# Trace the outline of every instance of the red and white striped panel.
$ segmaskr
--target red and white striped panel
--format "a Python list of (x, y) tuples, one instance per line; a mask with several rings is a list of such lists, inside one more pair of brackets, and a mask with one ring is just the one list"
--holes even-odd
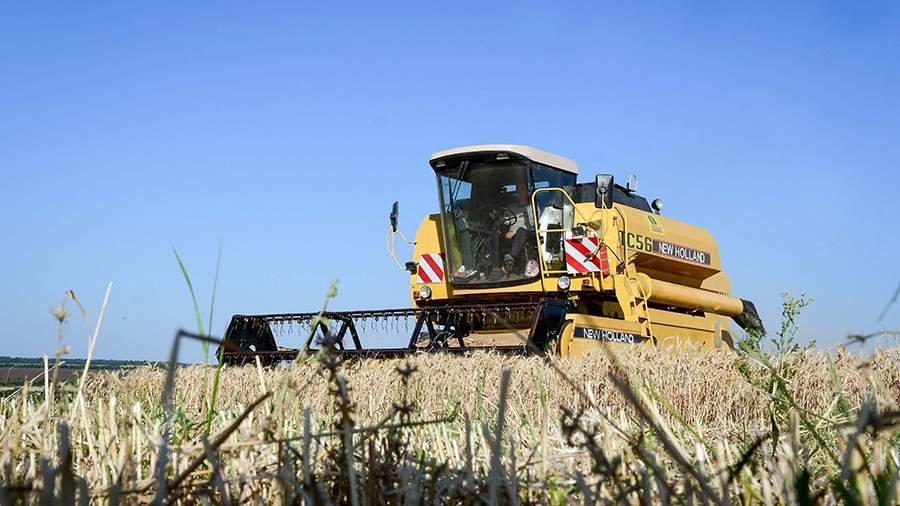
[(444, 278), (444, 253), (426, 253), (421, 255), (418, 264), (418, 269), (417, 274), (419, 283), (435, 283), (442, 282)]
[(609, 264), (605, 245), (601, 245), (598, 251), (599, 238), (594, 237), (586, 237), (579, 239), (565, 239), (565, 252), (567, 271), (571, 274), (584, 274), (594, 272), (600, 272), (604, 277), (609, 275)]

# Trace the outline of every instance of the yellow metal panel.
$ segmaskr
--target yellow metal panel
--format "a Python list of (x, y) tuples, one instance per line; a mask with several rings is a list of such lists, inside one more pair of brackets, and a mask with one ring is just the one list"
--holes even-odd
[(601, 329), (617, 333), (623, 333), (641, 335), (641, 327), (638, 323), (603, 317), (595, 316), (579, 313), (572, 313), (567, 316), (567, 322), (562, 334), (558, 348), (558, 353), (563, 356), (579, 358), (590, 352), (601, 351), (605, 348), (618, 349), (632, 349), (636, 346), (653, 346), (649, 339), (640, 344), (629, 344), (599, 339), (576, 337), (575, 332), (577, 327), (586, 327), (592, 329)]
[(705, 290), (716, 292), (725, 295), (731, 295), (729, 278), (725, 271), (721, 271), (702, 281), (701, 287)]
[(657, 340), (657, 347), (661, 350), (672, 352), (685, 352), (707, 350), (715, 348), (715, 336), (713, 332), (676, 326), (672, 326), (657, 322), (654, 322), (654, 330)]
[(515, 294), (520, 293), (524, 294), (533, 293), (541, 293), (543, 289), (542, 281), (538, 278), (531, 282), (524, 284), (502, 287), (480, 288), (452, 288), (452, 292), (453, 296), (485, 295), (495, 294)]
[[(439, 214), (432, 214), (424, 218), (417, 229), (413, 250), (413, 262), (419, 263), (422, 254), (444, 252), (443, 243), (443, 237), (441, 231), (441, 219)], [(422, 287), (427, 286), (432, 290), (431, 300), (445, 300), (450, 296), (447, 281), (447, 274), (446, 272), (443, 281), (436, 283), (419, 284), (417, 274), (411, 274), (410, 279), (410, 294), (413, 305), (418, 305), (417, 297)], [(445, 261), (445, 271), (448, 265)]]
[(636, 255), (635, 262), (639, 269), (643, 267), (671, 272), (704, 279), (721, 270), (721, 266), (717, 244), (709, 232), (705, 229), (663, 216), (616, 204), (615, 206), (625, 218), (626, 226), (621, 238), (629, 252)]
[(715, 318), (708, 318), (705, 314), (699, 315), (692, 315), (659, 309), (654, 308), (650, 308), (649, 313), (655, 329), (657, 325), (666, 325), (675, 328), (681, 328), (695, 330), (700, 330), (706, 332), (713, 332)]

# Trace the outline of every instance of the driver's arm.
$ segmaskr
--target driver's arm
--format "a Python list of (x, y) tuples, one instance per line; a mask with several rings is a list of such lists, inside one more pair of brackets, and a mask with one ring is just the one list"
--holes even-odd
[(511, 239), (515, 235), (518, 230), (526, 228), (526, 217), (524, 216), (524, 212), (520, 210), (521, 211), (516, 212), (516, 218), (515, 222), (511, 225), (505, 235), (506, 238)]

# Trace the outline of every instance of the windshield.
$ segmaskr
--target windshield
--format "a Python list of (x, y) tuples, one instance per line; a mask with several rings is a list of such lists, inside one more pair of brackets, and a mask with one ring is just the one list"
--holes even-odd
[(571, 193), (575, 183), (575, 175), (525, 160), (483, 161), (468, 159), (450, 163), (438, 172), (448, 267), (449, 281), (456, 285), (489, 284), (504, 284), (533, 279), (540, 274), (540, 266), (533, 213), (531, 207), (531, 195), (535, 188), (562, 187)]

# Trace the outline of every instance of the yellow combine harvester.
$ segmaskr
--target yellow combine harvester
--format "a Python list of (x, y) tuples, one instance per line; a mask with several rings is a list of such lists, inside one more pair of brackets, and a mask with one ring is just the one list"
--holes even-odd
[[(544, 351), (576, 357), (610, 343), (619, 346), (652, 345), (661, 348), (709, 349), (732, 345), (731, 318), (744, 329), (763, 330), (761, 321), (752, 303), (732, 296), (715, 241), (707, 230), (660, 215), (662, 201), (649, 202), (635, 192), (637, 179), (632, 177), (624, 187), (615, 183), (612, 175), (597, 175), (592, 183), (577, 183), (578, 167), (572, 160), (526, 146), (497, 144), (455, 148), (433, 154), (428, 160), (437, 177), (440, 213), (426, 216), (418, 227), (413, 248), (413, 260), (402, 266), (410, 272), (410, 291), (413, 307), (401, 309), (233, 316), (227, 335), (226, 361), (239, 362), (257, 355), (270, 362), (294, 357), (301, 350), (278, 347), (273, 336), (296, 331), (305, 339), (304, 351), (324, 343), (347, 355), (396, 356), (428, 349), (460, 353), (486, 348), (509, 353)], [(402, 348), (364, 348), (360, 340), (358, 329), (379, 321), (382, 329), (399, 329), (401, 322), (412, 322), (408, 344)], [(388, 245), (392, 258), (397, 231), (398, 203), (393, 204)], [(353, 348), (343, 346), (346, 337), (352, 338)]]

